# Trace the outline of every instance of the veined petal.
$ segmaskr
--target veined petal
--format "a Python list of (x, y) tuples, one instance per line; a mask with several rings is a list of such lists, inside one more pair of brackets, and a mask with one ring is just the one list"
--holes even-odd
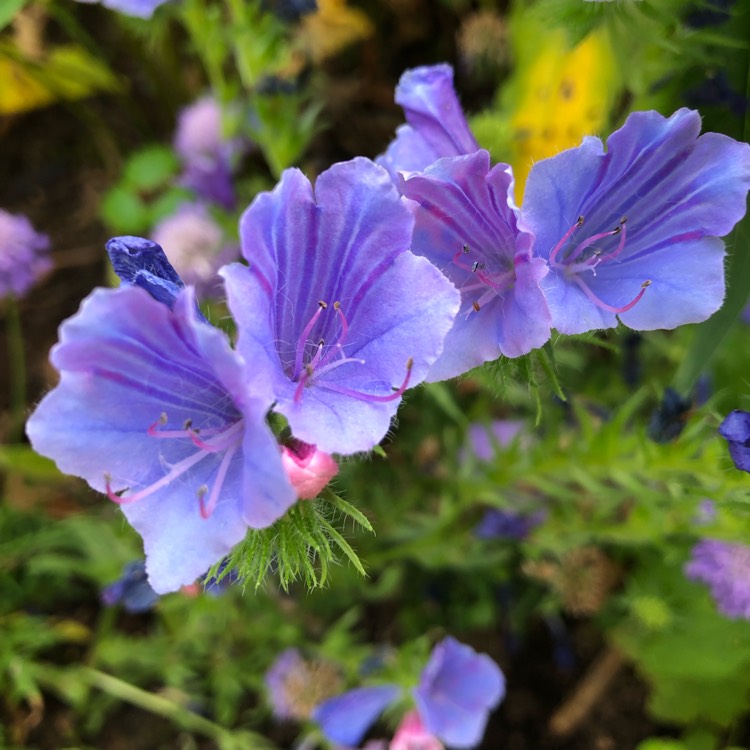
[(313, 712), (313, 718), (320, 726), (325, 737), (332, 741), (350, 747), (358, 746), (367, 731), (386, 707), (397, 699), (401, 691), (396, 685), (381, 685), (355, 689), (325, 701), (317, 706)]
[[(140, 288), (126, 286), (116, 290), (97, 290), (85, 300), (79, 313), (62, 325), (59, 344), (52, 351), (52, 362), (61, 372), (60, 384), (44, 398), (28, 422), (27, 431), (35, 450), (54, 459), (62, 471), (84, 478), (95, 490), (118, 493), (123, 513), (144, 538), (149, 582), (161, 594), (191, 583), (244, 537), (248, 524), (257, 518), (246, 512), (248, 503), (265, 503), (260, 525), (266, 525), (284, 512), (296, 499), (282, 468), (278, 446), (264, 421), (265, 404), (245, 394), (241, 364), (222, 333), (197, 318), (192, 290), (187, 289), (177, 297), (173, 311)], [(208, 518), (201, 515), (200, 491), (210, 494), (216, 488), (216, 501)], [(259, 487), (248, 496), (248, 475), (257, 472)], [(218, 441), (215, 450), (201, 450), (198, 439)], [(253, 454), (242, 451), (252, 445)]]
[(276, 409), (286, 416), (296, 437), (329, 453), (351, 453), (371, 448), (384, 436), (400, 400), (399, 390), (421, 382), (439, 353), (458, 306), (458, 292), (432, 265), (408, 252), (413, 224), (412, 213), (400, 198), (384, 170), (362, 158), (332, 166), (318, 178), (315, 192), (299, 170), (287, 170), (275, 191), (260, 195), (243, 216), (241, 227), (244, 252), (251, 267), (231, 266), (224, 271), (229, 304), (239, 327), (238, 349), (247, 363), (247, 382), (263, 381), (276, 402)]
[(430, 259), (462, 292), (461, 310), (446, 340), (442, 354), (431, 370), (427, 380), (433, 381), (455, 376), (501, 355), (516, 357), (542, 345), (550, 336), (550, 317), (539, 283), (547, 272), (546, 262), (530, 255), (532, 235), (518, 230), (515, 207), (511, 198), (513, 179), (509, 166), (500, 164), (490, 169), (489, 153), (481, 149), (473, 154), (440, 159), (421, 173), (402, 178), (401, 188), (403, 195), (416, 203), (413, 252)]
[(462, 644), (452, 637), (447, 637), (436, 646), (422, 674), (419, 687), (415, 689), (414, 694), (420, 716), (427, 730), (445, 742), (448, 746), (458, 748), (472, 748), (481, 741), (490, 711), (503, 699), (505, 692), (505, 679), (500, 669), (489, 656), (475, 652), (470, 646)]
[[(724, 294), (722, 243), (714, 239), (728, 233), (745, 212), (747, 191), (750, 187), (750, 146), (712, 132), (699, 137), (700, 116), (683, 108), (667, 119), (655, 112), (636, 112), (608, 140), (606, 153), (600, 140), (588, 137), (579, 148), (567, 151), (533, 166), (527, 185), (520, 226), (536, 234), (536, 253), (550, 261), (551, 273), (542, 285), (547, 293), (555, 327), (567, 334), (616, 325), (616, 312), (625, 324), (638, 329), (670, 328), (706, 319), (721, 305)], [(643, 284), (649, 280), (652, 285), (639, 297)]]
[(377, 162), (386, 168), (396, 181), (398, 171), (421, 171), (438, 158), (476, 152), (479, 147), (469, 127), (454, 88), (452, 67), (446, 64), (424, 66), (406, 71), (402, 76), (396, 89), (395, 101), (403, 107), (408, 125), (399, 127), (395, 139)]

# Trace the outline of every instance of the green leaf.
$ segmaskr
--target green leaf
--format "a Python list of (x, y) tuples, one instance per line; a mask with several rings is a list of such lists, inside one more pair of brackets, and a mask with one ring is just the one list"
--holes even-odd
[(112, 231), (119, 234), (139, 234), (149, 229), (149, 211), (143, 202), (135, 193), (121, 185), (117, 185), (106, 194), (103, 200), (101, 208), (102, 218)]
[(63, 478), (53, 461), (38, 454), (29, 446), (23, 445), (12, 445), (10, 446), (0, 446), (0, 469), (20, 475), (33, 480), (59, 480)]
[(0, 0), (0, 30), (9, 24), (13, 19), (18, 11), (20, 11), (28, 0)]
[(179, 162), (173, 151), (167, 147), (158, 145), (145, 148), (137, 152), (130, 157), (125, 167), (124, 174), (124, 183), (136, 191), (151, 191), (165, 184), (176, 174), (179, 167)]

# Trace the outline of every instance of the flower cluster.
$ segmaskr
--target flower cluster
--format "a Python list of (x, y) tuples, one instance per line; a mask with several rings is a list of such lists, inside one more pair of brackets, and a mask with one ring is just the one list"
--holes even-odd
[[(237, 331), (235, 346), (199, 312), (194, 295), (154, 241), (125, 236), (107, 245), (121, 288), (95, 291), (63, 327), (51, 357), (61, 379), (28, 421), (28, 434), (36, 450), (55, 459), (63, 471), (80, 476), (116, 504), (144, 539), (149, 582), (159, 594), (191, 583), (227, 555), (248, 531), (273, 524), (299, 498), (314, 498), (338, 470), (332, 454), (348, 455), (373, 449), (386, 434), (405, 392), (421, 383), (453, 377), (498, 356), (518, 357), (547, 342), (553, 328), (570, 335), (623, 322), (636, 329), (668, 328), (705, 319), (721, 305), (724, 292), (722, 236), (743, 216), (750, 179), (750, 146), (710, 133), (699, 137), (700, 115), (683, 109), (668, 119), (654, 112), (634, 113), (605, 146), (595, 138), (532, 167), (522, 209), (513, 202), (513, 176), (507, 164), (491, 165), (488, 152), (477, 148), (453, 89), (451, 68), (443, 65), (406, 72), (396, 93), (409, 120), (378, 164), (362, 157), (333, 165), (312, 184), (299, 169), (285, 170), (275, 190), (259, 194), (240, 219), (240, 243), (245, 263), (230, 263), (219, 271)], [(185, 179), (215, 189), (213, 200), (233, 204), (230, 145), (221, 141), (217, 106), (207, 99), (183, 115), (175, 143), (186, 164)], [(289, 426), (282, 436), (271, 431), (267, 418), (272, 409)], [(428, 728), (441, 722), (424, 704), (419, 713)], [(435, 734), (456, 745), (448, 729)]]

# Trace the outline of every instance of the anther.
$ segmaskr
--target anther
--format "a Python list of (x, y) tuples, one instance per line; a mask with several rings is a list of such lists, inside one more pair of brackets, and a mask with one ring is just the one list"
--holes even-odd
[(472, 304), (472, 306), (475, 312), (479, 312), (481, 308), (478, 302), (477, 301), (473, 301)]
[(468, 254), (469, 252), (469, 245), (467, 244), (463, 244), (462, 247), (462, 251), (464, 254)]
[(580, 215), (577, 220), (576, 225), (577, 229), (583, 226), (585, 220), (583, 215)]
[(333, 306), (334, 310), (338, 312), (340, 310), (341, 304), (340, 306), (340, 301), (335, 301), (333, 304)]
[(318, 302), (318, 306), (322, 309), (324, 310), (327, 309), (328, 305), (324, 300), (319, 300)]
[[(190, 430), (192, 426), (192, 420), (193, 419), (189, 418), (184, 421), (183, 425), (183, 429), (186, 430)], [(198, 432), (197, 428), (194, 432)]]
[(479, 270), (483, 270), (486, 267), (484, 263), (477, 261), (475, 261), (472, 265), (472, 272), (475, 273)]
[(197, 492), (199, 504), (200, 512), (202, 518), (206, 519), (210, 517), (210, 513), (207, 508), (205, 502), (205, 497), (209, 490), (208, 486), (204, 484), (200, 487), (199, 487)]

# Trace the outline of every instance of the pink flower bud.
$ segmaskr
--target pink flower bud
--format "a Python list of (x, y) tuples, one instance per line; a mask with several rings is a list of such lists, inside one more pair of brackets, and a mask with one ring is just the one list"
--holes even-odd
[(415, 710), (405, 715), (390, 744), (389, 750), (444, 750), (443, 744), (426, 730), (419, 715)]
[(282, 463), (287, 474), (300, 499), (314, 499), (338, 472), (338, 466), (335, 460), (327, 453), (317, 450), (315, 446), (295, 440), (288, 445), (282, 446)]

